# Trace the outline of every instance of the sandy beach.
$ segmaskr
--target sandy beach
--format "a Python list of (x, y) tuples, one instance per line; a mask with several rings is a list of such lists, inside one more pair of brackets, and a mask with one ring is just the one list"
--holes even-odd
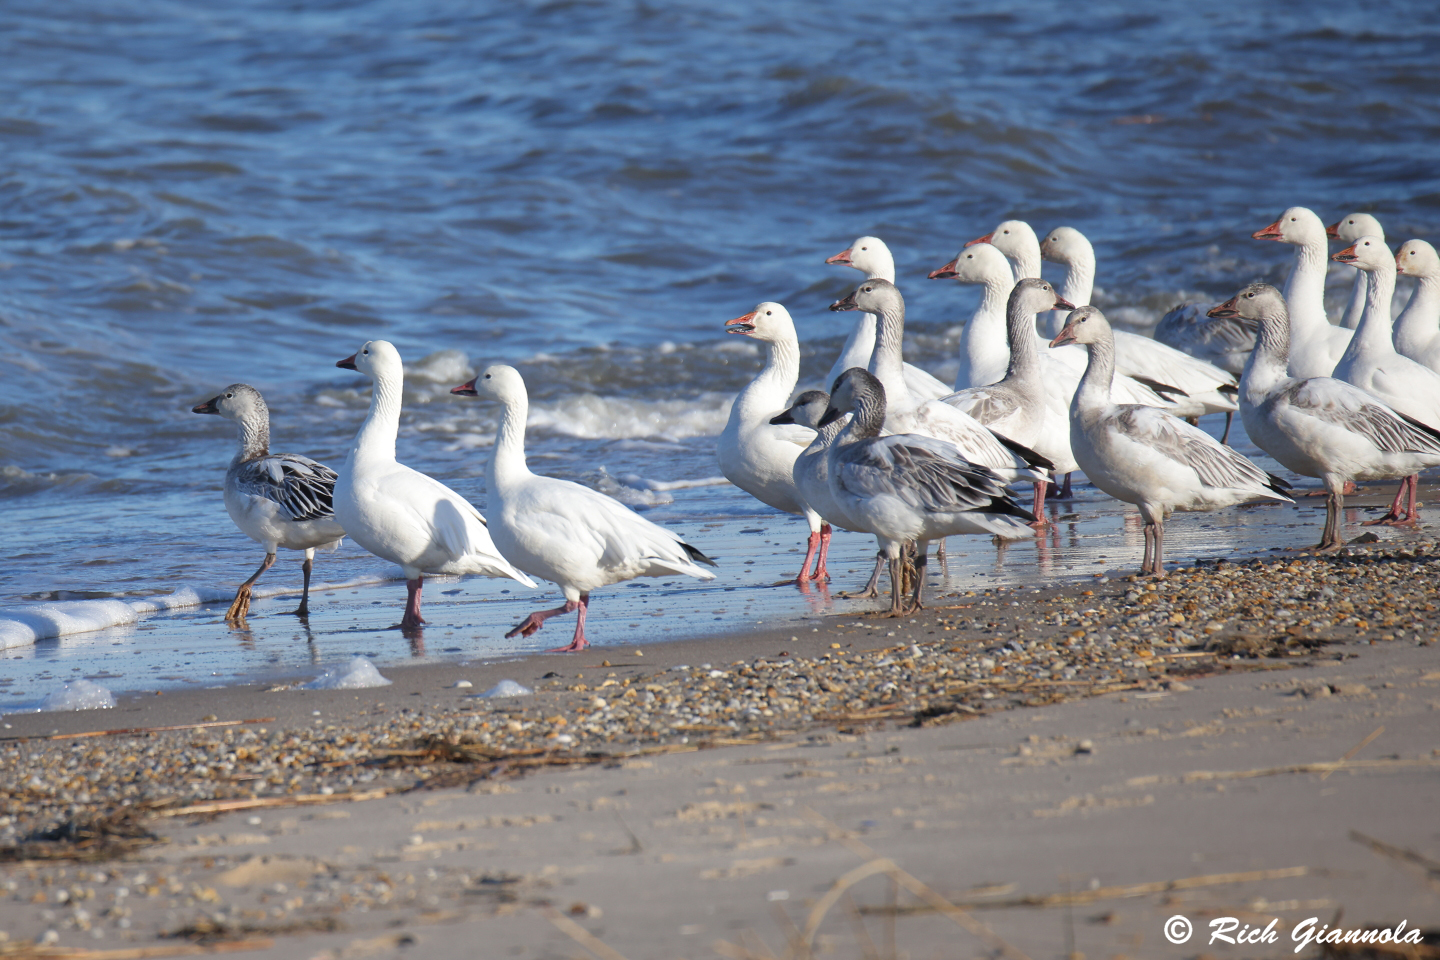
[[(273, 957), (464, 956), (605, 957), (1261, 957), (1294, 955), (1289, 929), (1312, 915), (1325, 924), (1440, 926), (1432, 789), (1439, 763), (1440, 665), (1435, 664), (1433, 542), (1418, 539), (1321, 558), (1302, 555), (1183, 569), (1158, 584), (1117, 578), (1048, 591), (967, 591), (905, 620), (848, 615), (712, 638), (459, 667), (449, 663), (385, 669), (394, 685), (362, 690), (297, 690), (291, 682), (125, 696), (115, 710), (9, 716), (0, 749), (4, 810), (0, 948), (22, 956), (146, 957), (233, 949)], [(1277, 919), (1278, 944), (1205, 947), (1211, 920), (1230, 915), (1258, 929)], [(532, 696), (485, 700), (475, 695), (508, 678), (536, 689)], [(1161, 927), (1182, 913), (1197, 931), (1187, 945), (1166, 942)]]

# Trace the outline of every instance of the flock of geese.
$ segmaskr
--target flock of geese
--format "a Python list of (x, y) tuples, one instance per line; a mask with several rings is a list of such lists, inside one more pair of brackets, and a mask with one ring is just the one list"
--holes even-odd
[[(1017, 538), (1045, 525), (1042, 508), (1053, 479), (1069, 497), (1069, 474), (1079, 469), (1100, 491), (1137, 507), (1145, 523), (1143, 575), (1163, 577), (1164, 523), (1173, 511), (1206, 511), (1263, 498), (1289, 502), (1288, 485), (1226, 446), (1231, 416), (1238, 411), (1252, 442), (1289, 470), (1322, 480), (1328, 498), (1321, 550), (1339, 549), (1342, 500), (1356, 480), (1402, 480), (1385, 523), (1415, 524), (1418, 471), (1440, 463), (1440, 257), (1426, 241), (1410, 240), (1392, 255), (1376, 218), (1358, 212), (1327, 228), (1312, 210), (1295, 206), (1252, 236), (1295, 245), (1295, 262), (1284, 291), (1256, 282), (1209, 311), (1189, 304), (1167, 313), (1153, 339), (1115, 330), (1090, 300), (1097, 266), (1092, 245), (1078, 230), (1060, 226), (1041, 239), (1024, 221), (1006, 220), (928, 276), (982, 286), (982, 302), (961, 333), (958, 381), (951, 387), (902, 359), (905, 307), (886, 244), (867, 235), (825, 262), (859, 269), (867, 278), (830, 310), (856, 312), (854, 328), (827, 378), (831, 390), (796, 393), (801, 353), (792, 318), (781, 304), (767, 301), (724, 327), (765, 344), (764, 367), (736, 398), (716, 451), (728, 480), (768, 506), (805, 517), (811, 530), (798, 581), (829, 578), (825, 566), (833, 526), (876, 537), (878, 561), (863, 595), (876, 596), (880, 571), (889, 564), (892, 616), (922, 606), (929, 543), (962, 533)], [(264, 562), (238, 590), (226, 620), (244, 620), (255, 581), (274, 563), (279, 546), (306, 552), (300, 614), (306, 614), (314, 552), (349, 536), (367, 550), (402, 567), (409, 589), (401, 629), (423, 625), (420, 600), (424, 574), (479, 574), (534, 585), (534, 576), (561, 586), (565, 605), (532, 613), (506, 636), (530, 636), (557, 614), (578, 614), (570, 651), (586, 648), (585, 617), (592, 589), (639, 577), (681, 574), (712, 580), (714, 561), (673, 534), (587, 486), (531, 473), (523, 450), (528, 401), (524, 380), (511, 366), (495, 365), (451, 392), (496, 401), (504, 408), (488, 470), (489, 520), (447, 486), (395, 460), (404, 368), (393, 344), (372, 340), (336, 366), (361, 372), (375, 385), (368, 413), (339, 473), (303, 456), (268, 452), (268, 412), (258, 390), (240, 383), (192, 410), (236, 421), (240, 445), (225, 477), (225, 504), (237, 527), (267, 548)], [(1339, 325), (1331, 325), (1322, 304), (1328, 259), (1358, 267), (1350, 302)], [(1397, 271), (1420, 281), (1405, 310), (1392, 325), (1391, 305)], [(1226, 435), (1217, 441), (1194, 423), (1209, 413), (1226, 413)], [(1040, 276), (1042, 258), (1067, 268), (1059, 292)], [(1034, 486), (1028, 510), (1005, 488), (1022, 483)], [(1349, 245), (1330, 257), (1330, 238)]]

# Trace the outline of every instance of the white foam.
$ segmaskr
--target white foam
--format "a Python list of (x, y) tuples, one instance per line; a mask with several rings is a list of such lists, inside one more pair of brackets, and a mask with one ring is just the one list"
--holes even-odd
[(642, 400), (624, 397), (607, 397), (589, 393), (574, 395), (553, 403), (532, 405), (528, 421), (528, 428), (586, 439), (621, 439), (659, 437), (675, 440), (701, 436), (716, 436), (722, 431), (728, 418), (733, 397), (729, 394), (708, 392), (692, 398), (669, 400)]
[(528, 695), (532, 695), (534, 691), (513, 680), (504, 679), (488, 690), (478, 696), (482, 698), (504, 698)]
[(78, 679), (62, 684), (60, 688), (47, 694), (36, 709), (40, 712), (88, 710), (95, 709), (113, 709), (116, 705), (112, 692), (102, 685), (83, 679)]
[[(69, 601), (55, 601), (0, 609), (0, 650), (31, 645), (37, 641), (133, 623), (149, 615), (198, 606), (206, 603), (231, 602), (235, 589), (184, 585), (171, 594), (133, 599), (96, 599)], [(388, 578), (368, 577), (344, 583), (312, 585), (312, 593), (320, 593), (383, 581)], [(253, 595), (257, 598), (300, 592), (293, 586), (274, 585), (255, 589)]]
[(361, 689), (389, 685), (394, 682), (382, 676), (370, 660), (362, 656), (357, 656), (346, 664), (330, 668), (309, 683), (301, 685), (301, 689)]

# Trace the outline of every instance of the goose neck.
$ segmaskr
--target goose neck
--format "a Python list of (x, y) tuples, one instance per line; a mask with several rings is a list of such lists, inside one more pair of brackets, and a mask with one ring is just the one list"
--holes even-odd
[(504, 402), (494, 448), (488, 465), (487, 484), (492, 492), (497, 492), (513, 481), (529, 474), (525, 451), (525, 431), (528, 418), (528, 396), (511, 397)]
[(1328, 260), (1324, 239), (1318, 242), (1309, 241), (1296, 245), (1295, 263), (1284, 288), (1284, 296), (1292, 324), (1300, 323), (1307, 331), (1326, 323), (1323, 299)]
[(824, 389), (831, 389), (835, 381), (845, 370), (853, 367), (868, 368), (874, 352), (876, 336), (876, 318), (874, 314), (866, 312), (857, 312), (857, 317), (852, 330), (840, 354), (832, 367)]
[(1393, 351), (1393, 325), (1391, 309), (1395, 283), (1395, 272), (1382, 268), (1366, 272), (1368, 277), (1365, 307), (1353, 339), (1367, 352), (1388, 353)]
[(398, 377), (378, 377), (374, 380), (371, 403), (365, 420), (356, 436), (352, 457), (372, 459), (394, 460), (403, 393), (403, 379)]
[(243, 463), (264, 457), (269, 454), (269, 427), (268, 416), (252, 416), (238, 420), (239, 432), (238, 450), (232, 463)]
[(1262, 317), (1257, 332), (1256, 343), (1244, 367), (1240, 380), (1241, 395), (1251, 404), (1260, 404), (1273, 386), (1288, 376), (1287, 370), (1289, 362), (1290, 324), (1289, 317)]
[(1417, 283), (1404, 310), (1395, 323), (1394, 340), (1398, 351), (1407, 355), (1424, 350), (1437, 335), (1437, 320), (1440, 316), (1440, 275), (1426, 274), (1417, 277)]
[(1115, 350), (1113, 337), (1107, 335), (1085, 345), (1088, 350), (1088, 362), (1073, 401), (1074, 409), (1080, 411), (1102, 409), (1109, 404), (1115, 365)]
[(732, 418), (738, 417), (742, 423), (753, 424), (773, 416), (777, 410), (785, 408), (798, 380), (800, 359), (798, 341), (792, 336), (766, 342), (766, 359), (762, 369), (737, 397), (732, 413)]
[(1010, 355), (1006, 378), (1027, 381), (1037, 379), (1039, 372), (1038, 342), (1034, 332), (1037, 315), (1027, 313), (1017, 305), (1013, 308), (1007, 307), (1006, 328), (1007, 341)]
[(1082, 250), (1075, 253), (1067, 263), (1065, 276), (1062, 283), (1062, 298), (1078, 307), (1090, 304), (1093, 291), (1093, 284), (1096, 267), (1096, 262), (1093, 253), (1087, 250)]

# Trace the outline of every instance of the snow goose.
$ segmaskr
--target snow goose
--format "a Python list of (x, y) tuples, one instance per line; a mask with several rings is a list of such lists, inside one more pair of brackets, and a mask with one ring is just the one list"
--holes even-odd
[(1207, 306), (1195, 303), (1183, 303), (1171, 309), (1157, 324), (1154, 335), (1156, 340), (1210, 363), (1236, 376), (1242, 372), (1255, 343), (1257, 324), (1240, 318), (1212, 318), (1207, 316)]
[(502, 553), (523, 571), (560, 585), (566, 601), (562, 607), (531, 613), (505, 637), (530, 636), (539, 631), (548, 618), (577, 611), (577, 624), (571, 644), (550, 652), (574, 652), (590, 646), (584, 630), (590, 594), (593, 589), (637, 578), (681, 574), (709, 581), (716, 575), (696, 564), (716, 565), (713, 560), (666, 529), (642, 517), (609, 496), (573, 482), (531, 473), (523, 450), (529, 395), (520, 373), (507, 365), (495, 365), (450, 392), (466, 396), (485, 396), (504, 405), (495, 445), (487, 470), (491, 534)]
[[(821, 423), (822, 427), (848, 411), (855, 415), (828, 452), (829, 487), (842, 512), (852, 515), (879, 538), (889, 563), (892, 589), (890, 616), (898, 616), (922, 606), (929, 541), (957, 534), (989, 534), (1012, 538), (1029, 534), (1028, 523), (1036, 519), (1007, 496), (996, 474), (961, 457), (950, 444), (915, 433), (880, 436), (886, 420), (885, 390), (879, 379), (857, 367), (841, 375)], [(905, 544), (916, 543), (916, 583), (908, 610), (901, 602), (901, 555)]]
[[(966, 388), (944, 398), (944, 402), (965, 412), (990, 430), (1033, 449), (1055, 462), (1058, 456), (1063, 461), (1071, 456), (1067, 419), (1047, 416), (1045, 386), (1034, 334), (1034, 317), (1039, 311), (1074, 306), (1058, 295), (1047, 281), (1028, 277), (1016, 283), (1007, 301), (1006, 316), (1009, 363), (1004, 377), (986, 386)], [(1045, 523), (1042, 511), (1047, 483), (1038, 480), (1034, 486), (1034, 504), (1032, 510), (1041, 526)], [(1059, 443), (1054, 435), (1058, 426), (1066, 429), (1066, 442)], [(974, 249), (995, 249), (987, 244)]]
[[(795, 461), (794, 476), (797, 488), (805, 502), (818, 512), (827, 524), (851, 531), (869, 533), (860, 520), (844, 512), (839, 503), (831, 494), (828, 481), (828, 450), (850, 420), (846, 414), (820, 427), (820, 422), (829, 406), (829, 395), (823, 391), (809, 390), (799, 395), (789, 409), (771, 419), (772, 425), (797, 424), (816, 430), (816, 437)], [(882, 548), (868, 583), (858, 595), (869, 598), (877, 596), (878, 580), (885, 556)], [(830, 537), (826, 536), (821, 542), (816, 579), (823, 579)]]
[(798, 380), (800, 352), (792, 318), (782, 304), (764, 301), (749, 313), (725, 322), (727, 333), (751, 337), (765, 344), (766, 358), (762, 369), (734, 400), (726, 425), (717, 442), (717, 460), (725, 478), (763, 503), (781, 511), (805, 517), (810, 528), (805, 558), (795, 582), (802, 584), (813, 578), (809, 568), (822, 542), (827, 542), (831, 532), (816, 512), (807, 506), (794, 485), (794, 461), (815, 436), (812, 430), (796, 425), (773, 425), (770, 419), (787, 407)]
[[(1333, 376), (1368, 392), (1406, 416), (1434, 428), (1440, 428), (1440, 374), (1395, 351), (1391, 307), (1396, 275), (1396, 263), (1384, 241), (1377, 237), (1363, 237), (1332, 257), (1336, 262), (1354, 264), (1368, 279), (1366, 306), (1349, 346), (1334, 369)], [(1403, 481), (1389, 512), (1375, 523), (1414, 525), (1417, 519), (1416, 498), (1419, 476), (1409, 476)], [(1408, 491), (1408, 506), (1401, 513), (1401, 504)]]
[[(849, 266), (865, 274), (866, 278), (879, 278), (895, 283), (895, 270), (893, 256), (882, 240), (872, 236), (863, 236), (856, 239), (850, 247), (827, 259), (825, 263)], [(860, 312), (845, 345), (826, 378), (826, 384), (833, 384), (844, 371), (852, 367), (868, 368), (875, 346), (877, 317), (872, 313)], [(937, 399), (951, 392), (944, 383), (923, 370), (905, 362), (902, 368), (904, 377), (911, 394), (920, 400)]]
[(1242, 316), (1259, 322), (1258, 342), (1240, 380), (1240, 415), (1250, 439), (1261, 449), (1294, 473), (1321, 478), (1327, 492), (1327, 517), (1319, 549), (1332, 550), (1345, 546), (1339, 531), (1345, 485), (1352, 480), (1403, 478), (1440, 462), (1440, 432), (1408, 418), (1365, 391), (1333, 377), (1298, 378), (1288, 375), (1290, 324), (1284, 296), (1270, 284), (1254, 283), (1210, 311), (1213, 316)]
[(1396, 255), (1397, 274), (1415, 278), (1417, 284), (1404, 310), (1394, 323), (1394, 344), (1397, 351), (1436, 371), (1440, 371), (1440, 257), (1432, 245), (1423, 240), (1413, 239), (1402, 244)]
[(218, 415), (239, 426), (239, 447), (226, 472), (223, 490), (226, 510), (239, 530), (265, 547), (266, 555), (257, 571), (240, 586), (224, 618), (230, 622), (244, 621), (250, 607), (253, 584), (274, 564), (278, 547), (304, 551), (302, 600), (294, 614), (308, 617), (308, 597), (315, 549), (337, 549), (345, 532), (335, 518), (332, 501), (337, 474), (327, 466), (300, 455), (269, 453), (269, 410), (260, 392), (248, 384), (238, 383), (227, 386), (222, 394), (192, 408), (192, 413)]
[(421, 598), (424, 574), (472, 574), (511, 579), (533, 588), (536, 584), (497, 551), (482, 515), (467, 501), (444, 484), (396, 461), (396, 448), (404, 375), (402, 360), (396, 348), (386, 340), (367, 341), (356, 353), (336, 363), (337, 367), (358, 371), (372, 380), (374, 387), (369, 409), (335, 484), (334, 514), (351, 539), (370, 552), (401, 567), (407, 582), (408, 597), (400, 627), (410, 631), (422, 625)]
[(901, 370), (905, 312), (904, 299), (893, 283), (880, 278), (863, 281), (848, 297), (830, 304), (831, 311), (862, 310), (876, 314), (879, 319), (876, 347), (868, 370), (885, 386), (886, 397), (884, 429), (890, 433), (917, 433), (952, 443), (966, 460), (994, 470), (1006, 483), (1044, 479), (1044, 471), (1055, 468), (1051, 461), (1013, 440), (997, 436), (962, 411), (938, 400), (917, 401), (909, 392)]
[[(1152, 380), (1179, 389), (1166, 397), (1172, 402), (1165, 409), (1174, 415), (1193, 418), (1212, 413), (1226, 413), (1228, 433), (1229, 419), (1237, 409), (1236, 399), (1238, 388), (1235, 376), (1212, 364), (1189, 355), (1151, 338), (1113, 329), (1117, 373)], [(1093, 245), (1081, 232), (1072, 227), (1062, 226), (1050, 231), (1039, 245), (1042, 259), (1065, 265), (1066, 273), (1061, 290), (1063, 298), (1077, 305), (1091, 304), (1096, 263)], [(1057, 310), (1053, 316), (1060, 321), (1060, 314)]]
[[(1326, 228), (1328, 238), (1351, 244), (1366, 236), (1378, 237), (1383, 243), (1385, 237), (1383, 227), (1373, 215), (1356, 211)], [(1366, 273), (1357, 269), (1352, 283), (1351, 294), (1339, 325), (1347, 329), (1357, 329), (1365, 307), (1367, 284)]]
[(1306, 207), (1289, 207), (1275, 222), (1251, 234), (1254, 239), (1265, 239), (1296, 245), (1295, 263), (1283, 289), (1290, 320), (1289, 375), (1298, 378), (1329, 377), (1349, 344), (1353, 331), (1330, 325), (1324, 309), (1324, 292), (1328, 251), (1326, 229), (1318, 216)]
[[(966, 249), (988, 243), (1001, 252), (1011, 264), (1014, 280), (1041, 277), (1041, 244), (1033, 230), (1025, 221), (1007, 220), (998, 225), (991, 233), (966, 243)], [(1113, 390), (1117, 402), (1146, 404), (1173, 411), (1176, 402), (1185, 402), (1185, 391), (1156, 379), (1152, 372), (1142, 368), (1132, 373), (1121, 360), (1120, 376), (1116, 377)], [(1069, 366), (1073, 374), (1071, 393), (1064, 398), (1067, 410), (1070, 397), (1084, 372), (1086, 361), (1082, 351), (1059, 350), (1044, 353), (1054, 362)], [(1087, 302), (1090, 292), (1087, 287), (1084, 299), (1071, 300), (1068, 294), (1061, 293), (1068, 301), (1081, 305)], [(1048, 345), (1050, 339), (1036, 334), (1037, 341), (1042, 345)]]
[(1163, 577), (1164, 521), (1174, 511), (1207, 511), (1261, 498), (1291, 502), (1283, 492), (1288, 486), (1197, 427), (1151, 406), (1113, 404), (1108, 386), (1115, 368), (1113, 332), (1103, 313), (1093, 306), (1083, 306), (1071, 313), (1052, 345), (1079, 344), (1089, 350), (1087, 369), (1071, 408), (1071, 444), (1082, 469), (1093, 484), (1112, 497), (1137, 506), (1144, 521), (1145, 545), (1140, 575)]

